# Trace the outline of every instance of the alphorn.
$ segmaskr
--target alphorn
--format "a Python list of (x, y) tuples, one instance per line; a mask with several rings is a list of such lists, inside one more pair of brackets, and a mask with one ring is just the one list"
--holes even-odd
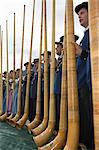
[(3, 113), (2, 107), (3, 105), (3, 87), (2, 74), (2, 48), (3, 40), (2, 42), (3, 38), (3, 34), (1, 34), (1, 25), (0, 27), (0, 117)]
[(95, 146), (95, 150), (98, 150), (99, 148), (99, 0), (89, 0), (89, 21), (90, 31), (89, 29), (90, 33), (90, 45), (91, 51), (90, 49), (91, 57), (91, 62), (92, 72), (91, 70), (92, 74), (92, 86), (93, 102), (93, 110), (94, 126), (94, 136)]
[(22, 128), (27, 120), (29, 112), (29, 92), (30, 82), (31, 70), (31, 66), (32, 52), (33, 39), (33, 35), (34, 31), (33, 33), (34, 27), (34, 19), (35, 5), (35, 0), (34, 0), (33, 11), (32, 25), (31, 38), (30, 45), (30, 49), (29, 64), (28, 70), (27, 81), (26, 92), (25, 105), (24, 114), (20, 120), (18, 122), (17, 120), (16, 127), (18, 128)]
[(67, 71), (69, 72), (67, 72), (68, 94), (68, 127), (67, 140), (66, 145), (64, 149), (65, 150), (77, 150), (78, 145), (79, 141), (79, 117), (78, 100), (77, 80), (76, 73), (76, 63), (75, 50), (74, 45), (70, 42), (74, 41), (74, 25), (73, 8), (73, 0), (67, 0), (66, 7), (67, 5), (66, 13), (67, 17), (66, 15), (67, 32)]
[[(14, 36), (13, 40), (14, 38), (13, 43), (13, 98), (14, 100), (14, 96), (15, 84), (15, 12), (14, 14)], [(11, 115), (5, 119), (8, 121), (8, 120), (13, 118), (13, 114), (11, 112)], [(12, 101), (12, 103), (13, 103), (13, 102)], [(11, 109), (12, 109), (12, 108), (11, 107)]]
[(30, 133), (31, 129), (33, 129), (38, 126), (41, 122), (41, 63), (42, 59), (41, 61), (42, 46), (42, 38), (43, 24), (43, 0), (42, 0), (42, 4), (41, 19), (41, 24), (40, 39), (40, 48), (39, 61), (38, 76), (38, 80), (37, 91), (37, 95), (36, 110), (36, 115), (33, 121), (27, 125), (28, 130)]
[(8, 63), (8, 21), (6, 19), (6, 47), (7, 61), (7, 77), (6, 90), (6, 111), (1, 117), (0, 115), (0, 119), (1, 121), (5, 121), (7, 116), (8, 116), (7, 111), (8, 102), (9, 90), (9, 82), (8, 73), (9, 69), (8, 66), (9, 68)]
[[(18, 109), (17, 113), (14, 118), (10, 119), (9, 120), (10, 125), (15, 126), (17, 121), (20, 119), (21, 115), (21, 100), (22, 86), (22, 70), (23, 66), (22, 68), (23, 63), (23, 59), (24, 45), (24, 37), (25, 23), (25, 10), (26, 6), (24, 5), (23, 20), (23, 25), (22, 38), (22, 42), (21, 57), (20, 71), (19, 82), (18, 97)], [(15, 33), (14, 35), (14, 52), (15, 50)], [(15, 31), (15, 17), (14, 19), (14, 33)], [(15, 56), (15, 51), (14, 54)]]
[(43, 10), (44, 16), (44, 115), (42, 123), (37, 127), (35, 129), (31, 130), (34, 135), (38, 135), (39, 134), (45, 130), (48, 124), (48, 61), (47, 46), (47, 27), (46, 20), (47, 22), (46, 17), (46, 0), (43, 0), (43, 8), (44, 12)]
[[(63, 57), (62, 72), (62, 79), (61, 94), (61, 98), (60, 113), (60, 118), (59, 129), (58, 134), (54, 140), (47, 144), (43, 146), (38, 148), (40, 150), (49, 150), (54, 149), (52, 150), (56, 149), (54, 150), (62, 149), (64, 146), (66, 141), (67, 127), (67, 61), (66, 57), (67, 53), (67, 47), (66, 32), (66, 5), (65, 8), (65, 14), (64, 29), (64, 43), (63, 47), (64, 53)], [(55, 43), (54, 44), (55, 46)]]
[(50, 79), (50, 108), (49, 119), (48, 126), (45, 131), (40, 134), (37, 136), (33, 138), (35, 142), (38, 146), (42, 146), (43, 145), (49, 140), (53, 133), (53, 131), (55, 127), (55, 102), (54, 87), (54, 81), (55, 65), (55, 0), (53, 1), (53, 5), (52, 20), (52, 44), (51, 59), (51, 64)]

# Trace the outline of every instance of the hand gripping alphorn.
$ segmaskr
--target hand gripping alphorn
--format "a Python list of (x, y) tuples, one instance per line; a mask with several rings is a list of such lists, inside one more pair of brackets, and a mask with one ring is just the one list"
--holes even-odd
[(30, 49), (29, 64), (28, 70), (27, 81), (26, 91), (25, 106), (24, 115), (22, 117), (16, 124), (17, 129), (18, 128), (22, 128), (27, 120), (29, 112), (29, 91), (30, 87), (29, 89), (30, 85), (30, 81), (31, 71), (31, 66), (32, 52), (33, 37), (34, 22), (34, 18), (35, 6), (35, 0), (34, 1), (33, 5), (34, 3), (33, 8), (33, 12), (32, 25), (31, 38), (30, 45)]

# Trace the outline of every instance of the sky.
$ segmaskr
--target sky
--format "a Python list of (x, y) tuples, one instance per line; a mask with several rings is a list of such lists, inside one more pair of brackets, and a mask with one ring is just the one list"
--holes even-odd
[[(9, 70), (13, 69), (13, 24), (14, 12), (16, 15), (16, 64), (15, 69), (20, 68), (21, 53), (22, 37), (22, 31), (23, 17), (23, 13), (24, 3), (26, 6), (26, 13), (25, 26), (24, 49), (23, 64), (29, 60), (30, 40), (31, 32), (32, 12), (33, 0), (4, 0), (0, 2), (0, 23), (3, 33), (3, 71), (7, 70), (6, 69), (7, 64), (6, 61), (6, 39), (5, 41), (6, 35), (6, 20), (8, 20), (8, 44)], [(35, 6), (35, 10), (34, 29), (34, 35), (33, 40), (34, 38), (33, 47), (32, 60), (39, 57), (40, 30), (40, 26), (41, 6), (41, 1), (43, 0), (36, 0)], [(65, 4), (65, 0), (56, 0), (56, 29), (55, 40), (59, 42), (59, 38), (64, 34), (64, 22)], [(47, 4), (47, 42), (48, 50), (51, 51), (51, 45), (52, 33), (51, 35), (52, 30), (51, 25), (52, 27), (52, 0), (46, 0)], [(74, 20), (75, 34), (79, 35), (79, 42), (83, 36), (83, 31), (84, 31), (83, 27), (81, 27), (79, 23), (78, 17), (75, 12), (74, 15)], [(73, 0), (74, 6), (75, 9), (75, 6), (87, 0)]]

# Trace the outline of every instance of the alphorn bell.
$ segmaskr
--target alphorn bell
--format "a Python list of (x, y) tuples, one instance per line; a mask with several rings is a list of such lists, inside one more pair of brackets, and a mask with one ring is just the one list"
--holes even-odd
[(29, 89), (30, 85), (30, 81), (31, 71), (31, 66), (32, 52), (33, 37), (34, 22), (34, 18), (35, 4), (35, 0), (34, 0), (33, 11), (32, 25), (31, 38), (30, 45), (30, 49), (29, 64), (28, 70), (27, 81), (26, 91), (25, 106), (24, 115), (22, 117), (16, 124), (17, 129), (18, 128), (22, 128), (27, 120), (29, 112), (29, 91), (30, 87)]
[(38, 81), (37, 90), (37, 94), (36, 109), (36, 115), (33, 121), (27, 125), (28, 130), (30, 133), (31, 129), (33, 129), (38, 126), (41, 122), (41, 63), (42, 59), (41, 61), (42, 46), (42, 38), (43, 24), (43, 0), (42, 0), (42, 4), (41, 19), (41, 25), (40, 40), (40, 50), (39, 61), (38, 76)]
[[(13, 47), (13, 98), (14, 100), (14, 96), (15, 84), (15, 12), (14, 14), (14, 34)], [(13, 118), (13, 115), (12, 112), (10, 116), (6, 118), (7, 121), (12, 118)]]
[(50, 79), (50, 108), (49, 119), (48, 126), (45, 131), (40, 134), (37, 136), (33, 138), (37, 145), (40, 146), (44, 145), (50, 138), (52, 136), (55, 125), (55, 102), (54, 87), (54, 81), (55, 65), (55, 0), (53, 1), (53, 5), (52, 20), (52, 45), (51, 60), (51, 64)]
[(92, 74), (92, 86), (93, 102), (93, 110), (94, 126), (94, 136), (95, 146), (95, 150), (98, 150), (99, 148), (99, 0), (89, 0), (89, 18), (90, 34), (90, 45), (91, 51), (90, 49), (91, 57), (91, 62), (92, 72), (91, 70)]
[(43, 8), (44, 12), (43, 10), (44, 14), (44, 115), (42, 123), (36, 128), (32, 130), (31, 130), (33, 134), (33, 135), (37, 135), (44, 131), (46, 128), (48, 124), (48, 61), (47, 46), (47, 27), (46, 20), (47, 22), (46, 17), (46, 0), (43, 0)]
[(67, 80), (68, 86), (67, 84), (68, 90), (68, 127), (67, 140), (66, 145), (64, 149), (65, 150), (77, 150), (78, 145), (79, 141), (79, 118), (78, 101), (78, 94), (77, 85), (76, 68), (76, 63), (75, 50), (74, 46), (71, 42), (73, 41), (74, 43), (74, 25), (73, 8), (73, 0), (67, 0), (66, 7), (67, 5), (66, 13), (67, 17), (66, 15), (67, 32), (67, 72)]
[(0, 27), (0, 117), (3, 113), (2, 107), (3, 105), (3, 87), (2, 74), (2, 46), (3, 42), (2, 44), (3, 36), (1, 33), (1, 25)]
[[(22, 70), (23, 66), (22, 68), (23, 63), (23, 59), (24, 47), (24, 37), (25, 23), (25, 10), (26, 6), (24, 5), (23, 20), (23, 25), (22, 38), (22, 42), (21, 57), (20, 71), (19, 82), (18, 97), (18, 108), (17, 113), (14, 118), (10, 119), (9, 120), (10, 125), (15, 126), (17, 121), (20, 119), (21, 115), (21, 100), (22, 86)], [(14, 58), (15, 56), (15, 15), (14, 17)], [(15, 59), (14, 61), (14, 67), (15, 65)]]
[(64, 29), (64, 44), (63, 48), (64, 52), (63, 58), (62, 71), (62, 79), (61, 94), (61, 98), (60, 113), (60, 118), (59, 129), (58, 134), (54, 140), (47, 144), (43, 146), (38, 148), (40, 150), (49, 150), (54, 149), (52, 150), (56, 149), (54, 150), (62, 149), (64, 146), (66, 141), (67, 125), (67, 62), (66, 58), (67, 52), (67, 47), (66, 32), (66, 5), (65, 8), (65, 14)]
[(6, 111), (1, 117), (0, 115), (0, 120), (3, 121), (5, 121), (7, 116), (8, 116), (7, 111), (8, 102), (9, 90), (9, 84), (8, 71), (9, 70), (8, 65), (8, 21), (6, 19), (6, 47), (7, 61), (7, 77), (6, 90)]

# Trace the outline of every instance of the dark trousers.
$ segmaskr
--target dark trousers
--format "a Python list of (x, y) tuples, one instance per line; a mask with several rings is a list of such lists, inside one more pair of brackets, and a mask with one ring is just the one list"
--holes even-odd
[(60, 104), (61, 98), (61, 94), (55, 94), (55, 100), (56, 114), (56, 119), (55, 130), (58, 131), (59, 130), (59, 126), (60, 116)]
[(85, 144), (87, 146), (88, 150), (90, 150), (94, 148), (94, 138), (93, 123), (93, 114), (92, 99), (92, 94), (89, 90), (88, 86), (87, 85), (83, 85), (85, 86), (81, 87), (81, 90), (80, 88), (78, 92), (79, 96), (79, 107), (80, 123), (80, 135), (79, 142)]
[(21, 98), (21, 116), (25, 115), (24, 114), (25, 104), (26, 92), (26, 85), (25, 83), (22, 89)]
[(36, 113), (36, 98), (32, 99), (34, 98), (30, 98), (29, 103), (29, 121), (32, 122), (35, 117)]
[(22, 92), (21, 99), (21, 116), (25, 115), (24, 114), (25, 104), (25, 97)]

